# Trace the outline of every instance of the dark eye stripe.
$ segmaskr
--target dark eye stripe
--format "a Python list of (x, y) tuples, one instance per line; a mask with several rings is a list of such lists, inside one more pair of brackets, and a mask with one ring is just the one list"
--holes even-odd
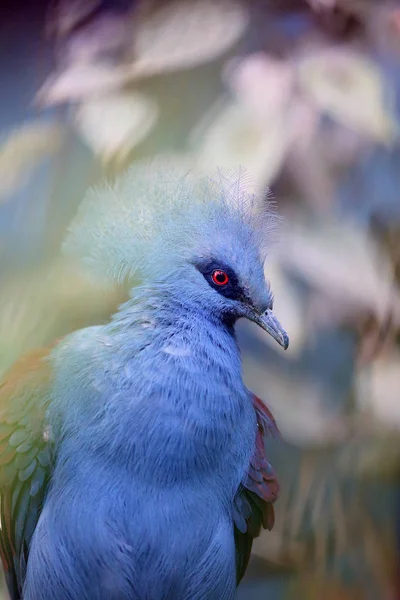
[(245, 292), (238, 282), (238, 279), (234, 271), (228, 265), (216, 260), (211, 260), (206, 262), (199, 263), (195, 266), (202, 274), (210, 286), (218, 293), (229, 299), (243, 301), (246, 296)]

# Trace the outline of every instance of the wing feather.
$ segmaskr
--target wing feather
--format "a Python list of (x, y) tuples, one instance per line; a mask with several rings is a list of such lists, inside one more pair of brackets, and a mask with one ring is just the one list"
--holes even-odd
[(279, 491), (279, 486), (276, 475), (265, 454), (264, 435), (271, 435), (279, 438), (279, 431), (276, 423), (270, 411), (258, 397), (254, 396), (254, 405), (257, 417), (257, 429), (255, 451), (250, 463), (245, 477), (234, 501), (234, 530), (236, 553), (237, 584), (241, 581), (247, 568), (254, 539), (260, 535), (262, 528), (270, 530), (273, 528), (275, 517), (273, 504), (277, 498)]
[(20, 359), (5, 376), (0, 387), (0, 554), (11, 599), (20, 600), (27, 561), (30, 541), (39, 518), (50, 474), (50, 445), (45, 432), (45, 400), (48, 396), (49, 386), (51, 379), (51, 368), (47, 358), (51, 348), (46, 348), (33, 351)]

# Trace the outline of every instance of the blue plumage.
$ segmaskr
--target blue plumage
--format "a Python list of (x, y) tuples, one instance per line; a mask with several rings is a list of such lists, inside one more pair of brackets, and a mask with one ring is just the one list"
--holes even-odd
[[(221, 176), (213, 182), (186, 177), (164, 178), (150, 169), (145, 175), (136, 169), (136, 185), (130, 175), (107, 192), (100, 192), (96, 213), (93, 197), (86, 200), (65, 247), (82, 258), (94, 273), (124, 280), (140, 278), (140, 285), (133, 288), (130, 300), (122, 306), (109, 323), (75, 332), (56, 345), (46, 361), (52, 371), (44, 397), (46, 434), (53, 449), (50, 484), (44, 492), (44, 506), (30, 544), (23, 600), (171, 600), (232, 599), (248, 558), (248, 545), (261, 526), (260, 505), (274, 501), (274, 493), (266, 481), (272, 476), (263, 455), (257, 427), (266, 427), (258, 418), (253, 395), (243, 384), (240, 355), (234, 332), (235, 320), (244, 316), (260, 324), (286, 348), (288, 338), (273, 315), (271, 292), (264, 279), (263, 265), (265, 228), (255, 201), (241, 189), (240, 180)], [(109, 238), (105, 227), (117, 206), (126, 215), (111, 222)], [(135, 199), (135, 188), (143, 193)]]

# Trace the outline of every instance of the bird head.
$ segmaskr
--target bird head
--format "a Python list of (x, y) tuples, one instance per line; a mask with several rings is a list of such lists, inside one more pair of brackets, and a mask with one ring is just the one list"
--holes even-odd
[(263, 272), (266, 253), (278, 217), (271, 203), (248, 192), (243, 171), (229, 172), (220, 171), (213, 177), (202, 177), (154, 162), (136, 164), (123, 176), (113, 183), (91, 190), (83, 201), (64, 244), (64, 250), (78, 258), (94, 274), (131, 285), (160, 286), (175, 293), (185, 304), (185, 300), (209, 313), (210, 317), (230, 324), (243, 317), (254, 322), (266, 331), (284, 348), (288, 348), (288, 336), (274, 315), (272, 292)]

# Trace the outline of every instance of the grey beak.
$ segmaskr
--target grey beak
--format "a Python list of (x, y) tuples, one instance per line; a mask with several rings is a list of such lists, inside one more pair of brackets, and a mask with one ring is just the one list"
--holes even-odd
[(273, 337), (273, 339), (277, 341), (286, 351), (289, 345), (289, 339), (288, 335), (279, 322), (275, 316), (272, 310), (269, 309), (260, 315), (255, 313), (252, 317), (252, 320)]

